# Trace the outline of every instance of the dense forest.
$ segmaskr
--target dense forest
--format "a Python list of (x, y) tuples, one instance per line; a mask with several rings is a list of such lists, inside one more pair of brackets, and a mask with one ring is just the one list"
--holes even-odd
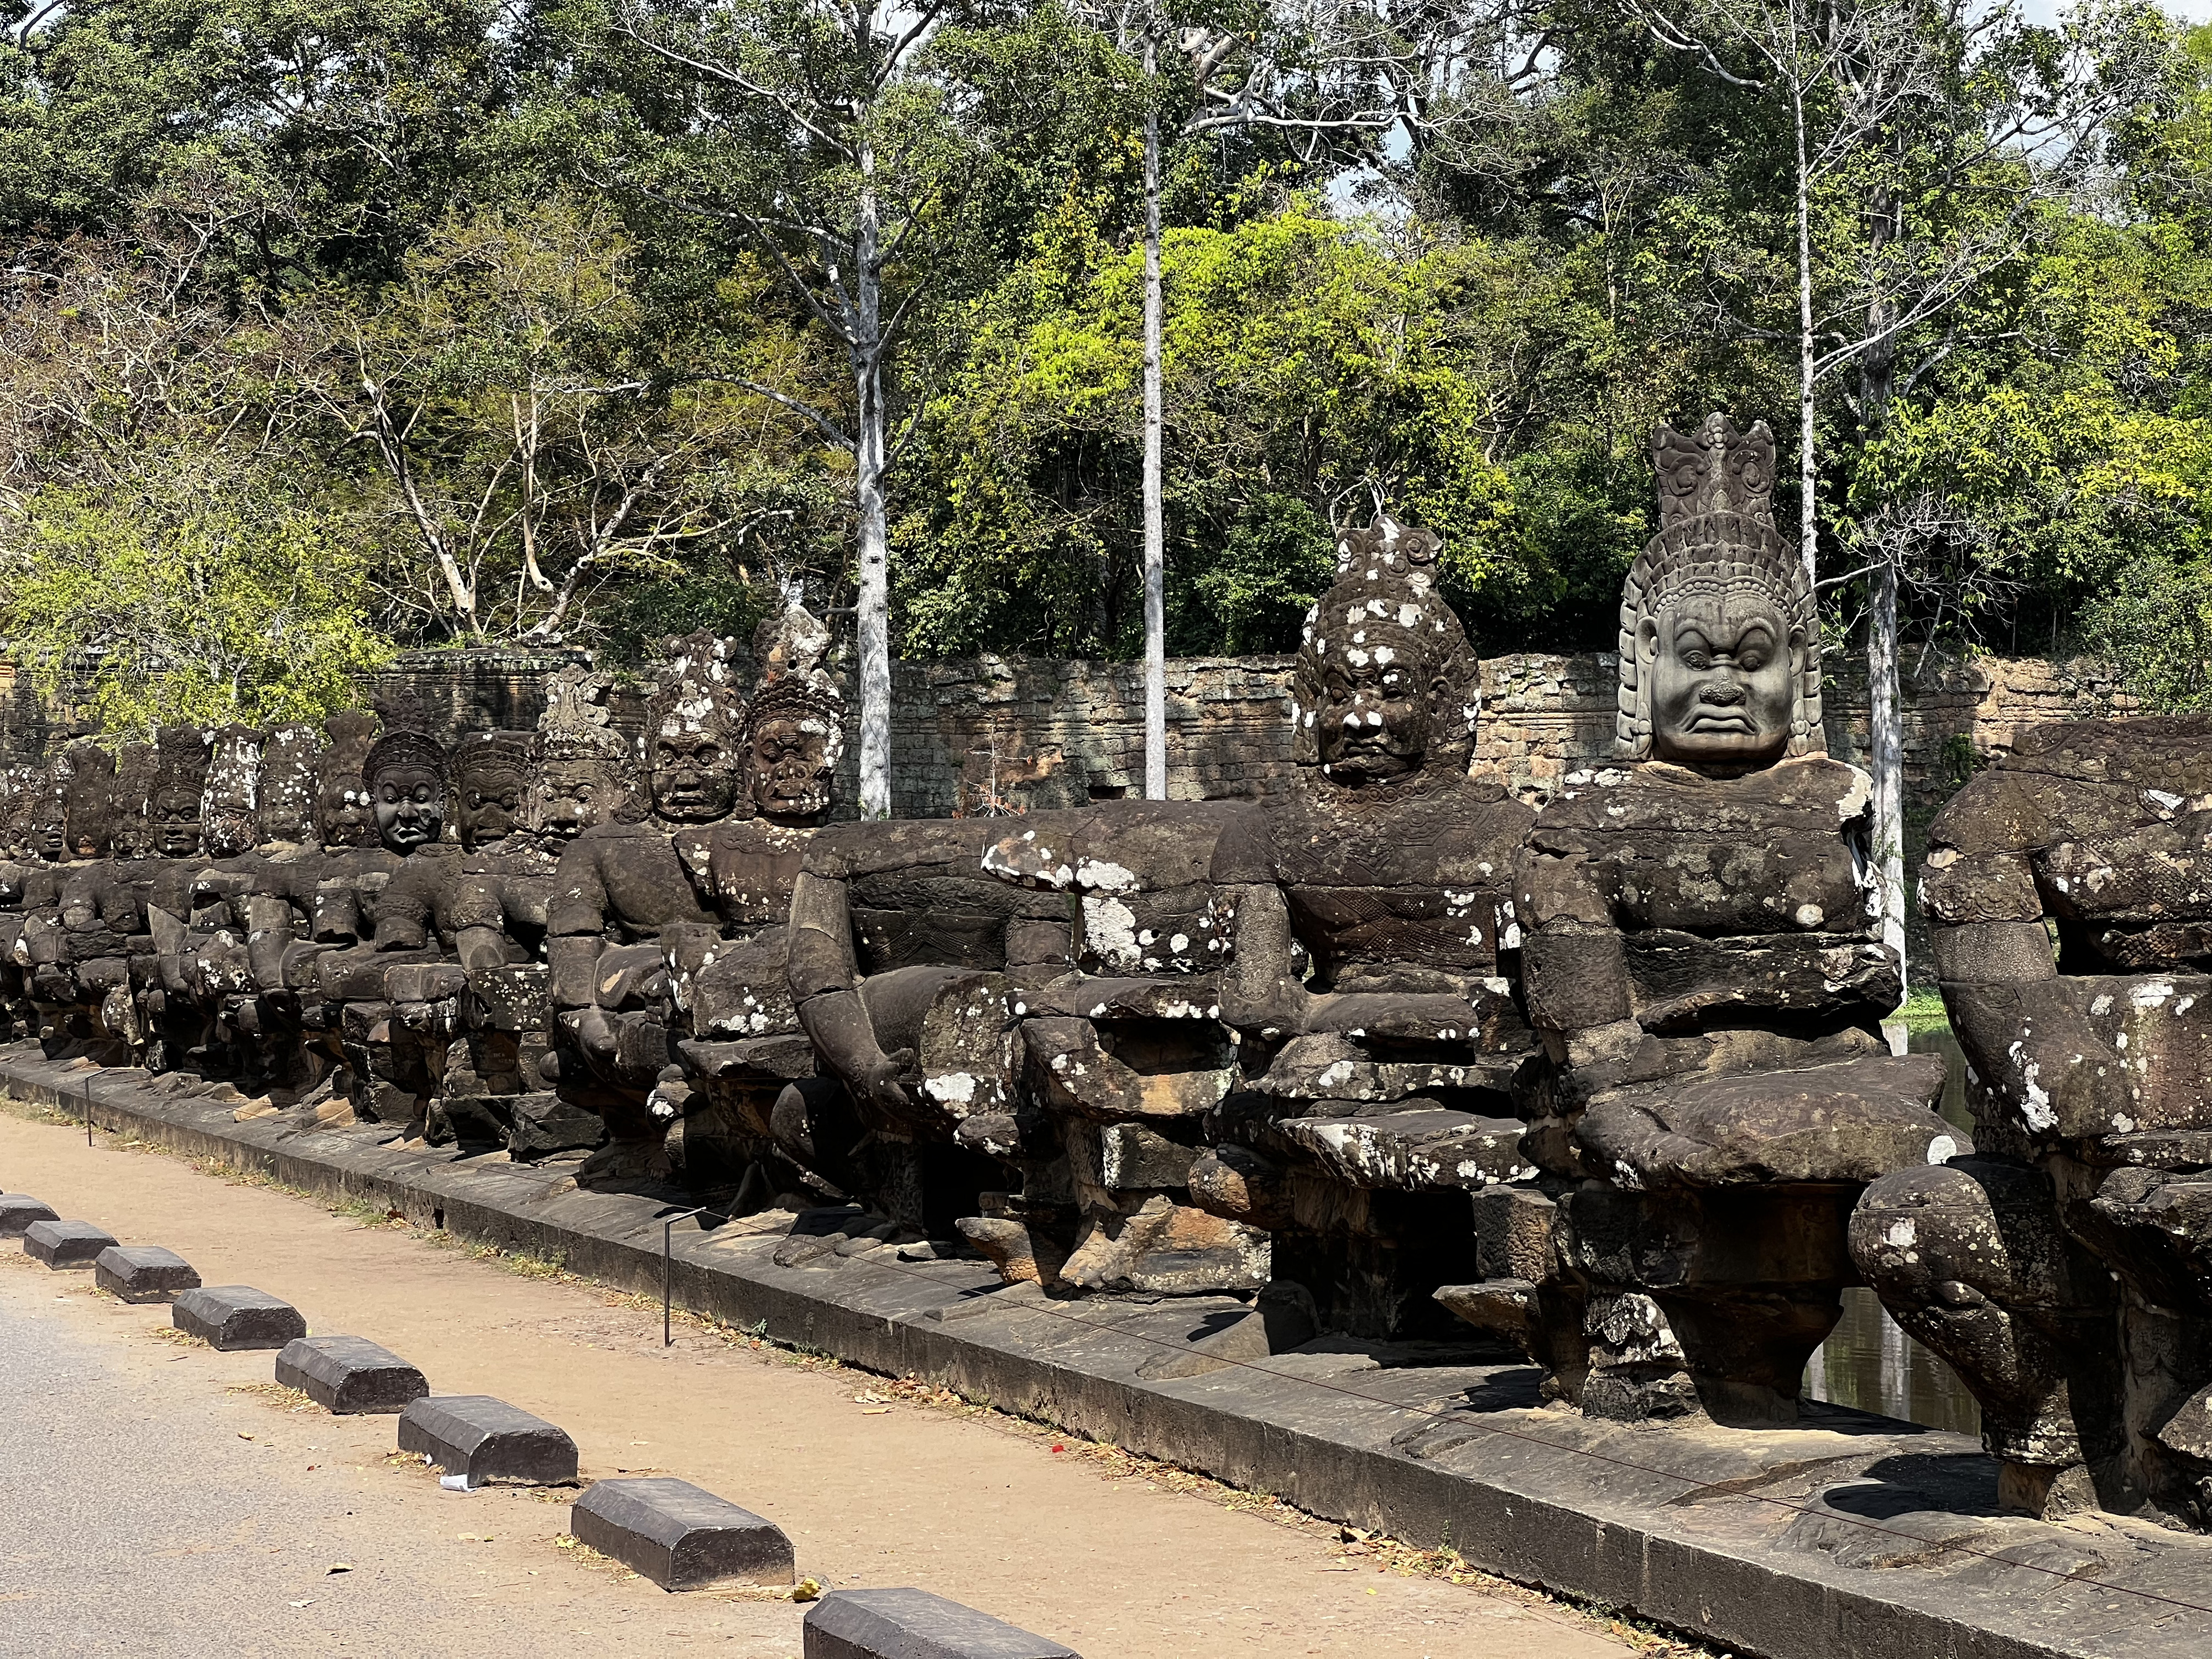
[(2212, 40), (2145, 5), (2088, 3), (2048, 23), (1957, 0), (1199, 0), (1119, 9), (1081, 0), (0, 0), (0, 640), (33, 672), (89, 677), (108, 725), (315, 713), (393, 650), (447, 641), (565, 640), (632, 662), (676, 629), (744, 627), (780, 589), (868, 621), (873, 589), (892, 654), (1138, 655), (1144, 645), (1147, 216), (1157, 214), (1160, 505), (1170, 653), (1280, 650), (1332, 567), (1333, 528), (1383, 509), (1442, 532), (1452, 592), (1483, 651), (1609, 645), (1621, 575), (1652, 521), (1649, 432), (1718, 409), (1772, 423), (1783, 457), (1777, 516), (1814, 532), (1832, 648), (1857, 649), (1889, 614), (1905, 676), (1970, 650), (2102, 652), (2161, 707), (2212, 702)]

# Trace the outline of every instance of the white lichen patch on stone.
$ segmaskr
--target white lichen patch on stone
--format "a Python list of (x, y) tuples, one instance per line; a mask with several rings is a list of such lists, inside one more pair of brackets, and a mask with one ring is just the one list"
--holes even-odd
[(953, 1073), (928, 1077), (922, 1084), (925, 1092), (941, 1103), (965, 1105), (972, 1103), (975, 1097), (977, 1085), (975, 1078), (970, 1073)]

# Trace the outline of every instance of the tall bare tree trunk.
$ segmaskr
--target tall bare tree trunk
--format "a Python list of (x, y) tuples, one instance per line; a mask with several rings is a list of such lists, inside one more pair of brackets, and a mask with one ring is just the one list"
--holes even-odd
[(1905, 875), (1903, 854), (1902, 727), (1899, 702), (1897, 571), (1894, 563), (1884, 557), (1873, 574), (1869, 623), (1869, 669), (1870, 702), (1870, 764), (1876, 857), (1879, 866), (1884, 943), (1897, 953), (1903, 987), (1905, 936)]
[[(887, 419), (884, 396), (878, 251), (878, 207), (872, 190), (864, 187), (857, 211), (853, 281), (854, 318), (852, 361), (856, 380), (855, 485), (858, 520), (858, 627), (860, 693), (859, 762), (860, 810), (864, 819), (890, 817), (890, 672), (888, 641), (888, 530), (884, 476), (887, 462)], [(872, 150), (862, 149), (863, 179), (872, 167)]]
[(1809, 225), (1809, 180), (1802, 89), (1793, 80), (1791, 91), (1796, 155), (1795, 189), (1797, 235), (1800, 397), (1800, 550), (1808, 586), (1815, 581), (1817, 526), (1817, 465), (1814, 410), (1815, 381), (1812, 254)]
[[(1898, 955), (1900, 989), (1905, 988), (1904, 826), (1897, 566), (1892, 550), (1883, 547), (1870, 585), (1869, 620), (1869, 750), (1876, 854), (1880, 866), (1884, 942)], [(1867, 311), (1868, 348), (1861, 361), (1862, 437), (1869, 444), (1880, 435), (1893, 391), (1895, 373), (1894, 307), (1878, 280)], [(1881, 255), (1894, 233), (1893, 201), (1887, 190), (1876, 190), (1869, 202), (1870, 267), (1879, 272)]]
[(1168, 793), (1164, 683), (1163, 406), (1161, 337), (1164, 305), (1161, 260), (1160, 164), (1158, 115), (1150, 100), (1156, 88), (1156, 42), (1148, 37), (1146, 46), (1147, 103), (1144, 136), (1144, 180), (1146, 215), (1144, 253), (1143, 381), (1144, 445), (1142, 483), (1144, 526), (1145, 708), (1145, 797), (1164, 800)]

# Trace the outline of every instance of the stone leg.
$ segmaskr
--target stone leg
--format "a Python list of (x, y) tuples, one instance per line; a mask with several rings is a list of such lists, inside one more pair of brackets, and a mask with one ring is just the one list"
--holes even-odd
[[(2119, 1346), (2125, 1381), (2126, 1462), (2135, 1492), (2201, 1528), (2212, 1523), (2212, 1174), (2128, 1166), (2104, 1175), (2091, 1201), (2068, 1208), (2068, 1228), (2119, 1281)], [(2104, 1508), (2120, 1509), (2125, 1496), (2108, 1491), (2113, 1482), (2098, 1482)]]
[(1703, 1413), (1722, 1423), (1760, 1425), (1793, 1423), (1805, 1364), (1840, 1316), (1840, 1289), (1857, 1278), (1844, 1246), (1849, 1189), (1774, 1184), (1644, 1193), (1589, 1186), (1561, 1197), (1554, 1237), (1561, 1276), (1583, 1291), (1590, 1370), (1581, 1402), (1588, 1413), (1630, 1422)]
[(1869, 1187), (1851, 1218), (1850, 1241), (1854, 1260), (1898, 1325), (1952, 1364), (1982, 1407), (1984, 1444), (2001, 1462), (2000, 1499), (2007, 1507), (2039, 1514), (2062, 1512), (2094, 1503), (2093, 1472), (2119, 1452), (2121, 1370), (2110, 1283), (2063, 1231), (2051, 1182), (2039, 1170), (1978, 1158), (1893, 1173)]
[(436, 1090), (416, 1034), (407, 1030), (389, 1002), (347, 1002), (340, 1023), (354, 1112), (362, 1119), (398, 1126), (409, 1137), (422, 1134), (426, 1127), (429, 1097)]
[[(1072, 1207), (1075, 1230), (1056, 1282), (1075, 1291), (1173, 1295), (1258, 1291), (1269, 1281), (1271, 1249), (1266, 1231), (1200, 1206), (1189, 1191), (1193, 1169), (1204, 1152), (1207, 1117), (1230, 1089), (1235, 1057), (1225, 1031), (1196, 1004), (1172, 995), (1162, 1000), (1177, 1011), (1169, 1016), (1135, 1008), (1111, 1019), (1058, 1015), (1029, 1019), (1021, 1029), (1023, 1097), (1045, 1121), (1042, 1133), (1024, 1125), (1000, 1154), (1024, 1168), (1023, 1198), (1041, 1222), (1053, 1208)], [(1048, 1146), (1060, 1150), (1059, 1169), (1038, 1167)]]

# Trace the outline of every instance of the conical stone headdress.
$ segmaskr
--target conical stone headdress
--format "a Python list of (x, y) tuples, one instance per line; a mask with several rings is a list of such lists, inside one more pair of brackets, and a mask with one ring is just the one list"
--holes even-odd
[(821, 723), (825, 735), (825, 765), (834, 769), (843, 751), (843, 695), (825, 665), (832, 643), (829, 629), (803, 606), (794, 603), (760, 623), (752, 642), (753, 656), (760, 666), (747, 719), (748, 732), (771, 715), (784, 712)]
[(1443, 543), (1436, 532), (1407, 526), (1382, 514), (1366, 530), (1349, 529), (1339, 533), (1336, 580), (1308, 612), (1292, 679), (1293, 758), (1301, 766), (1317, 766), (1321, 753), (1316, 723), (1325, 696), (1327, 664), (1331, 654), (1382, 648), (1419, 650), (1425, 682), (1442, 682), (1423, 769), (1465, 773), (1472, 756), (1480, 708), (1480, 666), (1462, 624), (1436, 585), (1435, 566)]
[(1647, 760), (1653, 751), (1649, 683), (1642, 672), (1637, 646), (1644, 622), (1662, 617), (1687, 598), (1712, 592), (1757, 592), (1775, 605), (1802, 657), (1787, 754), (1824, 753), (1818, 627), (1812, 585), (1796, 550), (1777, 530), (1771, 509), (1776, 441), (1763, 420), (1745, 434), (1724, 414), (1714, 412), (1690, 435), (1663, 426), (1653, 434), (1651, 447), (1659, 492), (1660, 528), (1632, 564), (1625, 583), (1620, 617), (1616, 752), (1622, 759)]

